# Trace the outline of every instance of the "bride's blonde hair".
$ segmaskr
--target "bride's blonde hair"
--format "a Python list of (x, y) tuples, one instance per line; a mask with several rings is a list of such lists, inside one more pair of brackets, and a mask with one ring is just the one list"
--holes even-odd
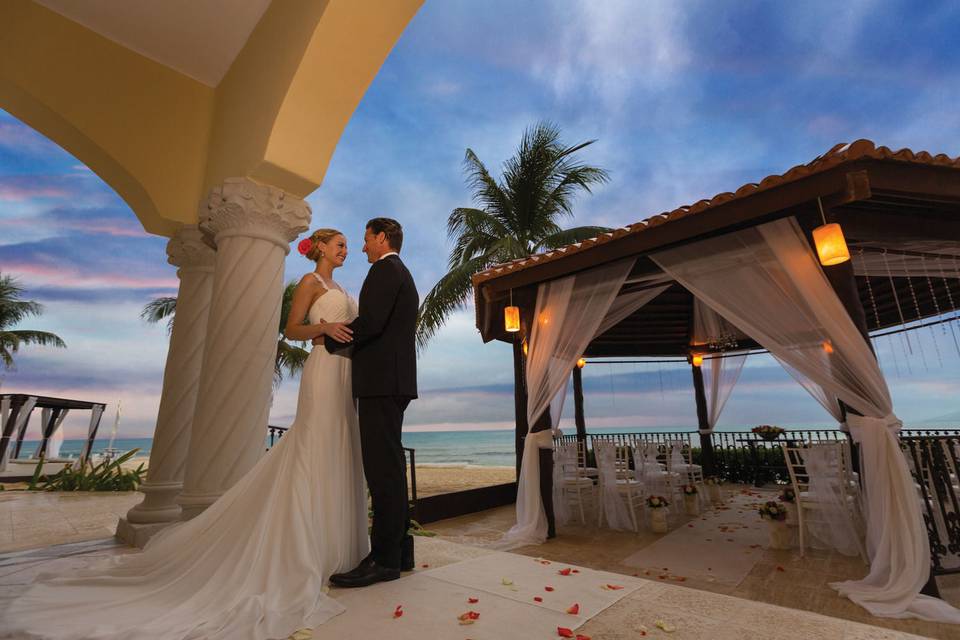
[(304, 254), (307, 259), (316, 263), (322, 256), (322, 249), (319, 243), (324, 243), (328, 242), (337, 235), (342, 235), (341, 231), (331, 228), (322, 228), (314, 231), (309, 237), (311, 241), (312, 245), (308, 251)]

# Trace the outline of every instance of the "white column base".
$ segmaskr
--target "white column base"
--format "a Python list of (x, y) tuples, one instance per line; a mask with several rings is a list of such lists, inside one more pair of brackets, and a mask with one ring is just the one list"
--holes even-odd
[(130, 523), (126, 517), (121, 517), (118, 522), (115, 537), (127, 544), (139, 548), (143, 548), (146, 544), (155, 534), (171, 525), (171, 522), (162, 522), (146, 524)]
[(149, 480), (138, 488), (144, 495), (144, 500), (128, 511), (125, 520), (132, 524), (145, 524), (168, 523), (180, 520), (181, 516), (181, 508), (176, 499), (182, 488), (182, 482), (163, 482), (151, 483)]
[(198, 515), (217, 500), (222, 494), (218, 492), (217, 493), (199, 494), (182, 494), (177, 498), (181, 511), (181, 520), (189, 520)]

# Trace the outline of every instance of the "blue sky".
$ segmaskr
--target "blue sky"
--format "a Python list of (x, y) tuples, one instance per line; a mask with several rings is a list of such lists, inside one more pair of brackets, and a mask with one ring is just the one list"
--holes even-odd
[[(512, 153), (524, 128), (543, 118), (558, 123), (569, 142), (597, 138), (583, 159), (610, 171), (611, 182), (578, 201), (573, 224), (623, 225), (739, 186), (814, 158), (836, 143), (865, 137), (888, 146), (960, 155), (960, 47), (960, 5), (955, 3), (863, 2), (635, 2), (623, 1), (477, 2), (428, 0), (390, 55), (346, 129), (320, 189), (310, 196), (314, 226), (334, 226), (348, 233), (353, 253), (337, 276), (346, 287), (357, 291), (367, 268), (358, 246), (365, 220), (376, 215), (396, 216), (406, 227), (404, 254), (424, 295), (443, 272), (448, 248), (445, 221), (452, 208), (470, 204), (460, 164), (468, 146), (493, 170)], [(123, 403), (122, 435), (149, 435), (153, 430), (166, 347), (165, 329), (140, 322), (139, 311), (152, 296), (175, 293), (176, 276), (165, 260), (165, 239), (145, 235), (133, 213), (103, 182), (57, 146), (0, 111), (0, 271), (18, 276), (47, 311), (29, 326), (55, 331), (69, 343), (69, 350), (31, 349), (20, 353), (17, 370), (4, 373), (3, 389)], [(481, 344), (470, 309), (454, 316), (420, 359), (421, 399), (407, 411), (409, 428), (507, 428), (513, 416), (511, 355), (506, 344)], [(586, 369), (587, 418), (591, 427), (689, 425), (695, 420), (689, 372), (683, 365), (600, 365)], [(940, 327), (922, 332), (926, 358), (904, 356), (899, 342), (884, 338), (876, 343), (901, 417), (912, 423), (960, 413), (960, 355)], [(822, 409), (767, 357), (752, 358), (720, 424), (828, 424)], [(288, 425), (295, 411), (296, 380), (285, 382), (275, 395), (271, 422)], [(296, 278), (311, 266), (293, 252), (286, 264), (287, 279)], [(79, 418), (67, 421), (70, 436), (83, 426)]]

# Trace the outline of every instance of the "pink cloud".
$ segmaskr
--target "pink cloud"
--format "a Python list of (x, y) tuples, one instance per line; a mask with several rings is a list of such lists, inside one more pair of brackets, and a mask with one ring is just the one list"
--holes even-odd
[(15, 273), (22, 279), (24, 286), (49, 286), (73, 289), (108, 288), (157, 289), (176, 289), (180, 283), (176, 277), (161, 277), (135, 276), (120, 274), (96, 274), (84, 273), (77, 269), (66, 265), (21, 262), (6, 263), (4, 271)]
[(27, 126), (18, 122), (0, 122), (0, 146), (8, 147), (18, 152), (39, 153), (49, 153), (53, 151), (63, 151), (60, 147), (41, 134)]
[(19, 183), (0, 183), (0, 200), (20, 202), (36, 198), (60, 198), (68, 196), (71, 193), (66, 189), (61, 187), (50, 185), (31, 184), (27, 182)]
[[(62, 216), (58, 217), (54, 223), (57, 231), (75, 231), (83, 233), (100, 234), (121, 237), (148, 237), (139, 222), (131, 212), (129, 216), (129, 222), (107, 217), (85, 217), (80, 211), (75, 217), (69, 218)], [(46, 223), (48, 219), (41, 217), (25, 217), (7, 218), (3, 219), (3, 225), (8, 228), (12, 227), (34, 229)]]

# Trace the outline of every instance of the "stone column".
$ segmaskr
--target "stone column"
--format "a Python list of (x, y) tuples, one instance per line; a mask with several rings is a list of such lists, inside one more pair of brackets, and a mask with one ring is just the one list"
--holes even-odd
[(180, 519), (181, 509), (176, 500), (182, 489), (184, 473), (196, 403), (213, 286), (215, 251), (204, 242), (203, 235), (196, 225), (182, 227), (167, 245), (168, 263), (178, 267), (177, 274), (180, 280), (176, 309), (164, 374), (161, 399), (146, 480), (140, 489), (145, 495), (144, 500), (132, 508), (118, 523), (117, 536), (129, 544), (142, 547), (151, 535), (168, 524)]
[(212, 190), (206, 211), (201, 213), (200, 228), (217, 247), (211, 309), (207, 329), (199, 391), (182, 492), (178, 498), (184, 520), (193, 517), (210, 505), (254, 465), (264, 452), (279, 325), (285, 259), (291, 242), (308, 228), (311, 212), (308, 204), (277, 189), (243, 178), (231, 178)]

